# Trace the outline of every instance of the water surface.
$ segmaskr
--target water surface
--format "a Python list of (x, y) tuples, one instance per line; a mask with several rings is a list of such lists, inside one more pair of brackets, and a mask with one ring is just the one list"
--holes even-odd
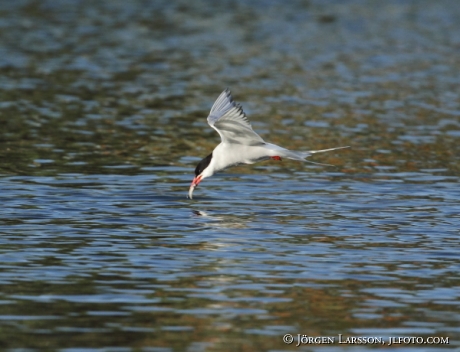
[[(394, 337), (449, 338), (449, 344), (402, 344), (389, 346), (398, 350), (434, 351), (447, 348), (460, 348), (460, 239), (460, 141), (460, 60), (460, 8), (449, 1), (298, 1), (206, 2), (128, 1), (23, 1), (0, 4), (0, 199), (0, 346), (2, 350), (123, 351), (362, 351), (386, 346), (379, 344), (338, 344), (337, 337)], [(350, 149), (317, 155), (310, 160), (334, 165), (327, 167), (284, 160), (234, 168), (202, 182), (190, 201), (186, 197), (196, 164), (219, 143), (219, 136), (208, 126), (205, 119), (214, 100), (225, 87), (230, 87), (236, 100), (242, 104), (256, 131), (266, 140), (292, 149), (305, 150), (350, 145)], [(284, 334), (336, 338), (330, 345), (283, 343)]]

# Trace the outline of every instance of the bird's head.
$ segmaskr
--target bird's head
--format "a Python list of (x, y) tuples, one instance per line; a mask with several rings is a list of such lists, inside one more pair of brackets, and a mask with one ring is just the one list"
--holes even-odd
[(209, 166), (211, 162), (212, 157), (212, 153), (200, 161), (195, 169), (195, 176), (190, 186), (189, 193), (189, 198), (192, 199), (192, 195), (194, 190), (198, 185), (204, 178), (212, 176), (214, 172), (213, 171)]

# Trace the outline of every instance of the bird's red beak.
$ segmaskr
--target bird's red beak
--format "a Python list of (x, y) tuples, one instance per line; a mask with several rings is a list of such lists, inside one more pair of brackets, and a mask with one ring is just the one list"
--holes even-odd
[(195, 177), (192, 182), (191, 184), (191, 188), (192, 186), (194, 187), (199, 186), (197, 185), (201, 182), (202, 176), (200, 175), (196, 177)]
[(189, 198), (192, 199), (192, 195), (195, 188), (201, 182), (202, 178), (202, 176), (200, 175), (196, 177), (195, 177), (192, 182), (190, 186), (189, 193)]

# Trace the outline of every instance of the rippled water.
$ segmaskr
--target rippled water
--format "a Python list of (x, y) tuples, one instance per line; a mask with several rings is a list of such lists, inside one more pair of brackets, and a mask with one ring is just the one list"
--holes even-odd
[[(154, 1), (21, 1), (0, 3), (0, 199), (0, 350), (126, 351), (279, 351), (283, 350), (360, 351), (386, 346), (379, 344), (340, 344), (337, 337), (381, 337), (387, 346), (390, 337), (448, 338), (449, 344), (392, 344), (392, 349), (428, 351), (460, 347), (460, 189), (459, 185), (460, 163), (460, 8), (450, 1), (241, 1), (223, 2)], [(263, 139), (293, 149), (306, 150), (348, 145), (352, 148), (316, 156), (310, 160), (335, 165), (328, 167), (283, 160), (230, 169), (226, 173), (207, 179), (195, 190), (193, 202), (186, 197), (196, 164), (216, 146), (220, 138), (205, 122), (213, 101), (224, 88), (229, 86)], [(298, 344), (298, 334), (313, 337), (334, 337), (334, 344)], [(283, 343), (284, 334), (293, 334), (293, 344)]]

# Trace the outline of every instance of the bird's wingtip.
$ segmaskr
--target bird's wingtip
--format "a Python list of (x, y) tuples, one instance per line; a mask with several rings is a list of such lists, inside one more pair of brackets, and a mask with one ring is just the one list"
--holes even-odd
[(224, 91), (225, 92), (227, 97), (228, 97), (228, 99), (232, 101), (232, 96), (231, 91), (228, 86)]

